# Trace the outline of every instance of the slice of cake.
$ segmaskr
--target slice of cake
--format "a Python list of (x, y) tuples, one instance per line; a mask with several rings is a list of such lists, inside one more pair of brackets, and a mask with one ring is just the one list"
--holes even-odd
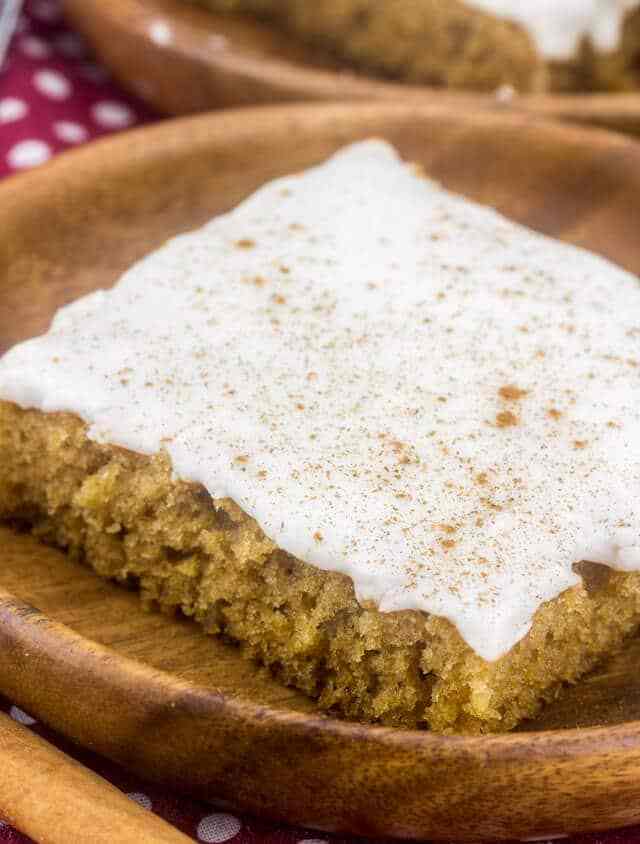
[(313, 4), (306, 0), (198, 0), (212, 10), (249, 12), (272, 20), (303, 40), (320, 46), (362, 68), (405, 81), (489, 91), (508, 85), (521, 92), (535, 92), (546, 88), (556, 91), (625, 90), (640, 88), (640, 0), (448, 0), (325, 0)]
[(560, 91), (628, 90), (640, 87), (640, 0), (534, 0), (466, 0), (468, 6), (519, 24), (530, 34), (540, 55), (549, 66), (551, 90)]
[(640, 284), (633, 277), (594, 255), (535, 234), (422, 178), (383, 142), (369, 141), (347, 148), (321, 166), (267, 185), (233, 211), (193, 233), (178, 237), (128, 271), (112, 290), (96, 292), (59, 311), (46, 335), (15, 346), (0, 362), (0, 516), (26, 524), (43, 540), (65, 548), (106, 577), (137, 581), (145, 603), (194, 617), (211, 633), (223, 634), (284, 680), (318, 699), (321, 707), (352, 718), (447, 731), (491, 731), (511, 728), (621, 644), (640, 624), (640, 411), (636, 398), (640, 374)]
[(213, 11), (249, 13), (272, 22), (302, 41), (366, 71), (404, 81), (447, 87), (493, 91), (507, 84), (521, 91), (541, 90), (546, 87), (547, 75), (546, 67), (531, 37), (521, 25), (459, 0), (326, 0), (313, 3), (308, 0), (195, 0)]

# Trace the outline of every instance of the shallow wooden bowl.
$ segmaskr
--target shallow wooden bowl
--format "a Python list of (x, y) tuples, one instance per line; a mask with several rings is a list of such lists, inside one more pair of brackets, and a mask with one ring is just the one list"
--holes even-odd
[(63, 0), (66, 14), (124, 85), (160, 111), (175, 115), (233, 106), (324, 100), (397, 100), (404, 97), (418, 104), (437, 100), (461, 110), (476, 107), (529, 113), (640, 134), (640, 92), (634, 94), (518, 97), (505, 104), (492, 95), (454, 93), (384, 81), (346, 71), (314, 51), (299, 46), (271, 27), (245, 18), (214, 14), (181, 0)]
[[(62, 555), (4, 527), (0, 531), (0, 691), (62, 733), (148, 777), (202, 797), (220, 799), (240, 810), (323, 829), (367, 835), (446, 839), (548, 836), (564, 832), (601, 829), (640, 821), (640, 641), (631, 642), (621, 656), (565, 694), (523, 733), (490, 737), (451, 737), (353, 724), (319, 715), (310, 701), (272, 681), (264, 672), (239, 658), (236, 649), (205, 636), (189, 622), (141, 611), (135, 594), (103, 581)], [(130, 263), (171, 236), (231, 207), (265, 180), (316, 163), (343, 144), (362, 137), (383, 136), (447, 186), (492, 205), (539, 230), (587, 246), (639, 272), (640, 147), (623, 137), (481, 112), (464, 114), (434, 106), (348, 104), (251, 109), (168, 122), (97, 143), (62, 157), (38, 171), (8, 180), (0, 189), (0, 349), (45, 329), (56, 307), (97, 286), (110, 285)]]

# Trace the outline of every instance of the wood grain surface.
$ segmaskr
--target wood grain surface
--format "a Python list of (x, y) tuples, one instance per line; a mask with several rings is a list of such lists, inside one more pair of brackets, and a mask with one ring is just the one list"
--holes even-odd
[[(308, 699), (275, 683), (265, 672), (240, 659), (234, 648), (205, 636), (187, 621), (141, 612), (135, 594), (103, 581), (59, 553), (5, 527), (0, 529), (0, 691), (63, 734), (151, 779), (201, 797), (221, 799), (236, 809), (327, 830), (364, 835), (447, 840), (543, 836), (629, 824), (640, 820), (640, 641), (630, 642), (624, 653), (565, 693), (525, 730), (508, 736), (448, 737), (348, 723), (320, 715)], [(640, 147), (621, 136), (543, 123), (526, 116), (454, 111), (438, 105), (347, 104), (251, 109), (169, 122), (88, 146), (0, 186), (0, 348), (45, 329), (56, 307), (84, 292), (113, 283), (124, 268), (164, 240), (230, 207), (267, 179), (314, 164), (343, 144), (365, 137), (383, 136), (450, 188), (487, 203), (541, 231), (593, 249), (640, 273), (640, 243), (636, 234), (640, 188)]]
[[(461, 110), (481, 106), (491, 110), (529, 113), (640, 134), (640, 93), (620, 94), (542, 95), (517, 97), (504, 104), (493, 95), (459, 93), (378, 80), (337, 65), (315, 51), (300, 46), (271, 27), (245, 18), (211, 13), (180, 0), (63, 0), (67, 17), (84, 35), (116, 76), (127, 88), (161, 111), (177, 115), (224, 107), (322, 100), (384, 100), (394, 102), (403, 97), (418, 105), (436, 101)], [(160, 22), (169, 28), (170, 38), (160, 40), (154, 27)]]

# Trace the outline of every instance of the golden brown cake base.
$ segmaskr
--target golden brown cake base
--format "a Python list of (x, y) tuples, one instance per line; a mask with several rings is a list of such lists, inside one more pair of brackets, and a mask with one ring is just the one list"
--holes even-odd
[(383, 0), (323, 0), (317, 3), (306, 0), (195, 0), (215, 11), (247, 12), (275, 22), (293, 35), (363, 69), (392, 78), (438, 86), (494, 91), (503, 85), (511, 85), (519, 91), (540, 91), (546, 86), (546, 69), (527, 33), (516, 24), (468, 7), (460, 0)]
[(20, 521), (42, 540), (67, 549), (104, 577), (137, 582), (145, 605), (194, 617), (209, 633), (220, 634), (239, 644), (246, 656), (269, 666), (276, 676), (317, 699), (321, 707), (349, 718), (449, 732), (506, 731), (537, 710), (542, 701), (553, 697), (563, 682), (575, 680), (640, 626), (640, 574), (614, 573), (601, 566), (586, 566), (583, 585), (540, 607), (530, 634), (498, 662), (486, 663), (471, 650), (448, 621), (419, 612), (384, 613), (357, 604), (350, 579), (306, 564), (279, 550), (231, 500), (213, 501), (201, 486), (172, 479), (167, 456), (148, 457), (88, 440), (83, 422), (71, 415), (23, 411), (10, 403), (0, 402), (0, 517)]
[(522, 26), (469, 6), (462, 0), (384, 0), (323, 0), (319, 2), (304, 0), (195, 0), (215, 11), (247, 12), (274, 21), (302, 40), (321, 47), (341, 58), (371, 72), (406, 81), (446, 87), (490, 91), (508, 84), (521, 93), (548, 91), (560, 92), (627, 91), (640, 88), (640, 9), (627, 15), (620, 48), (611, 54), (596, 53), (586, 40), (571, 60), (545, 62), (527, 32)]

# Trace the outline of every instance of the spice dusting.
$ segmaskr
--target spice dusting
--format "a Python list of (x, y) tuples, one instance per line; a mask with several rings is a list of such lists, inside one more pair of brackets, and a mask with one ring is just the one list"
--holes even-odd
[(518, 401), (528, 395), (528, 391), (517, 387), (517, 386), (509, 384), (501, 387), (498, 392), (501, 398), (508, 400)]
[(546, 596), (558, 595), (576, 584), (572, 563), (593, 548), (611, 564), (640, 565), (640, 412), (636, 397), (640, 365), (640, 287), (637, 280), (600, 258), (540, 236), (414, 175), (384, 143), (371, 141), (345, 150), (323, 165), (266, 186), (234, 210), (175, 240), (134, 266), (121, 283), (60, 311), (49, 333), (16, 348), (0, 361), (0, 394), (19, 404), (69, 409), (87, 421), (91, 437), (151, 456), (164, 448), (177, 477), (202, 484), (212, 499), (230, 499), (255, 521), (255, 536), (304, 562), (350, 576), (359, 602), (373, 601), (384, 613), (412, 608), (450, 619), (482, 658), (492, 660), (516, 644)]
[(500, 428), (504, 428), (516, 426), (518, 425), (518, 419), (516, 415), (510, 411), (502, 411), (496, 415), (496, 425)]

